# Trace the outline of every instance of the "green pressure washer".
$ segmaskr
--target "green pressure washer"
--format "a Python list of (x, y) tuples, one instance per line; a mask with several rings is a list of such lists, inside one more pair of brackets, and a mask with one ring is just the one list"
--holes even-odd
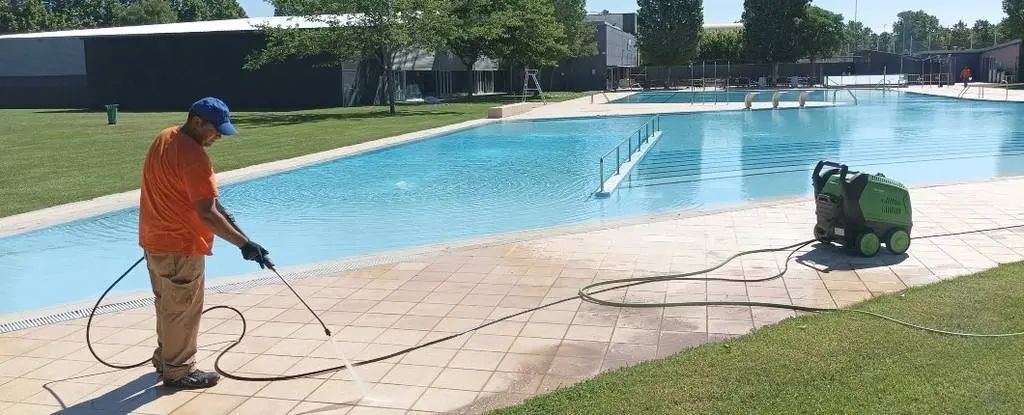
[[(812, 175), (817, 221), (814, 230), (815, 239), (822, 242), (839, 244), (854, 249), (863, 256), (871, 257), (877, 254), (883, 241), (890, 252), (901, 255), (909, 249), (911, 239), (912, 213), (909, 191), (904, 185), (897, 181), (887, 178), (882, 173), (870, 174), (849, 170), (847, 165), (826, 161), (819, 161)], [(822, 172), (825, 166), (830, 168)]]

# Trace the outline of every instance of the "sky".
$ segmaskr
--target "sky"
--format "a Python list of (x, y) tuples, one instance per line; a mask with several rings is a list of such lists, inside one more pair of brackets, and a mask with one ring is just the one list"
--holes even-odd
[[(853, 20), (856, 12), (856, 18), (877, 33), (890, 30), (898, 12), (906, 10), (923, 10), (937, 17), (943, 26), (950, 27), (962, 19), (970, 27), (976, 19), (986, 19), (996, 25), (1004, 16), (1001, 6), (1001, 0), (972, 0), (967, 3), (957, 0), (812, 0), (812, 4), (843, 15), (845, 20)], [(704, 0), (704, 23), (724, 23), (737, 21), (741, 18), (743, 0)], [(636, 0), (587, 0), (588, 11), (597, 12), (606, 9), (612, 12), (636, 12)], [(273, 8), (270, 3), (264, 0), (238, 0), (250, 17), (273, 16)]]

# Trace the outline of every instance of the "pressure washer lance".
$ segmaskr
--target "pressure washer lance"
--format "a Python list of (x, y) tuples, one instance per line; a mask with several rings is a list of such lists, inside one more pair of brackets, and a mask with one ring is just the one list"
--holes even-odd
[[(708, 301), (653, 303), (635, 303), (601, 300), (593, 296), (601, 293), (649, 283), (668, 281), (719, 281), (744, 283), (769, 281), (780, 278), (787, 272), (792, 257), (803, 248), (817, 241), (813, 239), (783, 247), (743, 251), (733, 255), (710, 268), (685, 273), (604, 281), (588, 285), (580, 289), (578, 294), (505, 316), (469, 329), (385, 355), (353, 363), (346, 361), (344, 365), (296, 374), (262, 377), (234, 375), (223, 370), (219, 364), (221, 359), (244, 339), (247, 325), (244, 315), (234, 307), (222, 305), (208, 308), (203, 313), (218, 309), (227, 309), (236, 313), (242, 321), (242, 330), (237, 339), (220, 352), (215, 361), (215, 371), (232, 380), (266, 382), (288, 380), (318, 375), (387, 360), (436, 344), (444, 342), (519, 316), (577, 299), (591, 303), (614, 307), (629, 308), (676, 307), (691, 306), (718, 306), (723, 305), (774, 308), (816, 313), (837, 312), (852, 312), (879, 318), (904, 326), (936, 334), (966, 337), (996, 338), (1022, 336), (1024, 332), (986, 334), (955, 332), (931, 328), (903, 321), (873, 312), (851, 309), (806, 307), (789, 304), (741, 301)], [(738, 279), (711, 277), (697, 277), (719, 269), (739, 257), (760, 253), (768, 253), (790, 251), (786, 258), (781, 271), (771, 276), (759, 279)], [(90, 314), (86, 329), (86, 340), (90, 351), (99, 362), (111, 368), (130, 369), (147, 364), (149, 360), (133, 365), (117, 365), (106, 362), (97, 356), (92, 347), (90, 340), (91, 321), (104, 297), (145, 258), (143, 257), (125, 271), (98, 299)], [(1009, 229), (1024, 228), (1024, 224), (986, 229), (912, 237), (916, 240), (981, 233)], [(613, 286), (594, 291), (595, 289), (607, 285)], [(321, 321), (330, 339), (330, 332)], [(287, 281), (278, 274), (279, 278), (288, 285)], [(293, 294), (302, 299), (292, 288)]]
[[(356, 372), (351, 362), (334, 340), (332, 333), (320, 317), (304, 300), (280, 273), (276, 269), (269, 257), (262, 255), (257, 261), (261, 267), (265, 266), (269, 269), (282, 281), (317, 320), (324, 330), (324, 332), (332, 346), (342, 359), (345, 367), (350, 373), (365, 398), (371, 395), (371, 389)], [(225, 217), (232, 226), (237, 231), (248, 239), (248, 237), (237, 224), (233, 216), (225, 210), (218, 200), (217, 208)], [(384, 401), (376, 397), (374, 401)]]
[[(302, 298), (290, 285), (285, 278), (282, 277), (268, 257), (262, 257), (267, 267), (284, 282), (293, 293), (306, 307), (315, 317), (321, 324), (328, 339), (332, 346), (341, 358), (346, 368), (350, 373), (364, 397), (371, 397), (371, 389), (361, 377), (357, 373), (354, 369), (354, 366), (342, 350), (336, 343), (334, 338), (330, 331), (325, 324), (320, 318)], [(377, 402), (382, 402), (386, 401), (374, 396), (373, 400)]]

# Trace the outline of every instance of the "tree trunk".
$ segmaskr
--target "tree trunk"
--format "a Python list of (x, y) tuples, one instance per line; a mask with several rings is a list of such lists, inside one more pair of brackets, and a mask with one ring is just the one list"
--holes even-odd
[(389, 107), (389, 114), (396, 114), (395, 101), (395, 95), (393, 81), (393, 66), (395, 59), (395, 54), (382, 49), (377, 49), (377, 57), (385, 73), (385, 92)]
[(390, 64), (386, 69), (387, 87), (387, 93), (388, 97), (389, 109), (390, 114), (396, 114), (395, 101), (395, 95), (393, 75), (393, 69)]
[(478, 59), (468, 60), (464, 58), (459, 58), (462, 62), (467, 68), (467, 73), (469, 74), (467, 82), (468, 87), (467, 90), (468, 97), (472, 97), (474, 93), (474, 88), (473, 67)]

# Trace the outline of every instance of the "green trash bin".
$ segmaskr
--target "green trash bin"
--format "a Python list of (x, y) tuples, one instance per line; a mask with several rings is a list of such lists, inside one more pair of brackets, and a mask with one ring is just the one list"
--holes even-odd
[(106, 106), (108, 125), (114, 125), (117, 123), (118, 117), (119, 108), (119, 104), (108, 104)]

